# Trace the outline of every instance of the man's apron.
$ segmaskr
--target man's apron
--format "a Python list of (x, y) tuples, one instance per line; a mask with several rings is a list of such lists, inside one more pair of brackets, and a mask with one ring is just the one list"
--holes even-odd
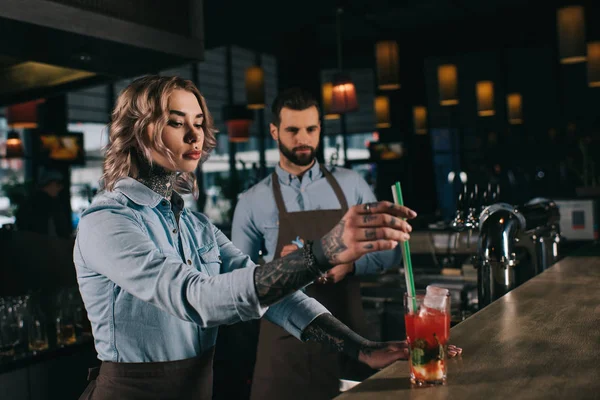
[[(275, 324), (264, 319), (261, 321), (256, 364), (252, 383), (251, 400), (290, 399), (300, 399), (309, 400), (330, 399), (339, 394), (339, 379), (344, 375), (354, 375), (359, 374), (366, 378), (372, 371), (363, 364), (332, 351), (317, 343), (303, 343)], [(279, 230), (275, 258), (279, 257), (284, 246), (290, 243), (298, 236), (304, 240), (318, 240), (333, 228), (342, 218), (348, 210), (348, 204), (339, 183), (322, 165), (321, 170), (334, 192), (341, 206), (339, 210), (320, 210), (293, 212), (289, 213), (285, 207), (277, 174), (273, 173), (273, 192), (279, 214)], [(359, 281), (355, 276), (347, 276), (336, 284), (312, 284), (306, 288), (306, 294), (314, 298), (324, 305), (333, 315), (357, 333), (364, 335), (367, 330), (366, 319), (361, 300)]]

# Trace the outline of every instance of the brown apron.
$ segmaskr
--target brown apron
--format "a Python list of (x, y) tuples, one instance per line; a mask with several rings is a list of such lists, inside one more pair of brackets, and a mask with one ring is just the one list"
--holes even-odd
[(102, 362), (101, 367), (91, 368), (87, 379), (91, 382), (78, 400), (145, 400), (150, 399), (173, 400), (212, 400), (212, 368), (214, 347), (198, 357), (178, 361), (160, 362), (126, 363)]
[[(356, 360), (351, 360), (316, 343), (303, 343), (275, 324), (263, 319), (261, 321), (256, 364), (251, 391), (251, 400), (287, 399), (308, 399), (312, 400), (331, 399), (339, 394), (339, 379), (354, 370), (353, 375), (360, 374), (365, 377), (373, 372)], [(348, 204), (341, 188), (331, 173), (321, 166), (321, 171), (334, 191), (341, 206), (340, 210), (316, 210), (287, 213), (277, 175), (273, 173), (273, 192), (279, 213), (279, 235), (274, 258), (279, 257), (283, 248), (298, 236), (306, 241), (319, 239), (336, 225), (348, 210)], [(364, 335), (366, 331), (366, 318), (362, 306), (359, 282), (356, 277), (348, 276), (336, 284), (322, 285), (314, 283), (306, 288), (306, 294), (314, 298), (324, 305), (332, 314), (356, 332)]]

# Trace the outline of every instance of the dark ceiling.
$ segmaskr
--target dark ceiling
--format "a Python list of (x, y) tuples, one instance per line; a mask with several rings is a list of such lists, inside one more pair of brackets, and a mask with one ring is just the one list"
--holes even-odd
[[(279, 0), (264, 0), (252, 2), (245, 0), (203, 0), (204, 40), (206, 49), (232, 45), (274, 55), (286, 65), (311, 63), (318, 69), (334, 68), (337, 63), (337, 10), (344, 10), (340, 15), (344, 68), (373, 66), (375, 40), (391, 39), (398, 41), (401, 59), (413, 58), (415, 67), (420, 67), (422, 58), (515, 47), (547, 47), (556, 45), (555, 18), (557, 6), (574, 3), (569, 0), (306, 0), (300, 2), (287, 2)], [(96, 38), (0, 17), (0, 83), (9, 81), (11, 71), (21, 62), (33, 61), (96, 72), (96, 77), (78, 80), (82, 86), (147, 72), (149, 66), (156, 71), (189, 62), (190, 58), (148, 48), (139, 48)], [(0, 105), (43, 96), (48, 89), (26, 90), (5, 84), (0, 89)], [(596, 0), (583, 0), (577, 3), (585, 5), (589, 39), (599, 40), (600, 24), (590, 23), (600, 19), (600, 2)], [(164, 39), (169, 49), (187, 48), (190, 44)], [(63, 86), (62, 91), (74, 89), (78, 84)]]
[[(315, 50), (325, 54), (335, 54), (336, 42), (336, 11), (340, 6), (343, 10), (341, 22), (344, 53), (358, 51), (365, 46), (371, 49), (376, 40), (386, 38), (398, 40), (400, 46), (425, 46), (434, 53), (472, 50), (495, 46), (527, 46), (555, 40), (553, 29), (556, 6), (575, 2), (560, 0), (326, 0), (305, 0), (301, 2), (286, 2), (278, 0), (264, 0), (257, 3), (239, 0), (222, 0), (218, 1), (204, 1), (206, 47), (210, 48), (230, 44), (267, 52), (277, 55), (288, 42), (289, 36), (304, 36), (314, 39)], [(588, 9), (598, 9), (598, 1), (584, 0), (577, 3), (585, 4), (588, 22), (596, 19)], [(597, 29), (590, 22), (589, 30)]]

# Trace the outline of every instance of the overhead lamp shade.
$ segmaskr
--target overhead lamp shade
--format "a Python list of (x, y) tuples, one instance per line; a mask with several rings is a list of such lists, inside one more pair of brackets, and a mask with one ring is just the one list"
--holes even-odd
[(376, 61), (378, 84), (378, 88), (381, 90), (394, 90), (400, 88), (399, 77), (399, 57), (398, 46), (396, 42), (390, 40), (388, 41), (381, 41), (376, 43)]
[(508, 119), (509, 123), (514, 125), (523, 123), (522, 98), (521, 93), (511, 93), (507, 95)]
[(15, 158), (23, 156), (23, 148), (22, 141), (17, 131), (12, 130), (7, 133), (6, 148), (6, 158)]
[(588, 77), (589, 87), (600, 87), (600, 41), (592, 42), (587, 44), (587, 57)]
[(355, 85), (348, 75), (338, 74), (333, 78), (332, 97), (330, 112), (340, 114), (358, 110), (358, 104)]
[(245, 83), (247, 106), (250, 109), (263, 109), (265, 106), (265, 91), (264, 70), (258, 66), (254, 66), (246, 69), (245, 74)]
[(427, 111), (426, 107), (422, 106), (414, 106), (413, 109), (413, 120), (415, 133), (418, 135), (423, 135), (427, 134)]
[(557, 10), (557, 27), (560, 62), (564, 64), (569, 64), (582, 62), (586, 61), (585, 23), (584, 7), (575, 5), (561, 8)]
[(479, 81), (476, 85), (477, 104), (478, 110), (478, 115), (482, 117), (491, 116), (495, 115), (494, 102), (494, 86), (492, 81)]
[(252, 110), (248, 109), (246, 105), (228, 105), (223, 107), (223, 119), (227, 127), (229, 142), (248, 142), (250, 135), (250, 128), (253, 118), (253, 114)]
[(440, 104), (443, 106), (457, 105), (459, 103), (458, 94), (457, 73), (457, 69), (456, 65), (450, 64), (447, 64), (438, 66), (438, 79), (440, 98)]
[(374, 101), (374, 105), (376, 117), (376, 128), (391, 128), (390, 108), (390, 104), (388, 96), (377, 96)]
[(327, 82), (322, 85), (322, 97), (324, 112), (324, 118), (327, 120), (332, 120), (341, 118), (339, 114), (331, 113), (332, 93), (333, 85), (331, 82)]
[(23, 128), (32, 129), (37, 128), (38, 124), (37, 111), (37, 106), (43, 102), (43, 100), (36, 100), (28, 102), (12, 105), (7, 108), (6, 116), (8, 126), (15, 128)]

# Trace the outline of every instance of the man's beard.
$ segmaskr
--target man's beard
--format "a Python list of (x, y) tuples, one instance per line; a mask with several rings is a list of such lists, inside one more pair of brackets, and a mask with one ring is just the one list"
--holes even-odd
[[(299, 146), (292, 149), (291, 150), (286, 147), (279, 141), (278, 143), (279, 149), (289, 161), (296, 165), (301, 166), (305, 166), (309, 165), (314, 161), (316, 153), (316, 149), (312, 147), (308, 146)], [(309, 148), (310, 152), (306, 154), (305, 153), (297, 154), (297, 150), (308, 150)]]

